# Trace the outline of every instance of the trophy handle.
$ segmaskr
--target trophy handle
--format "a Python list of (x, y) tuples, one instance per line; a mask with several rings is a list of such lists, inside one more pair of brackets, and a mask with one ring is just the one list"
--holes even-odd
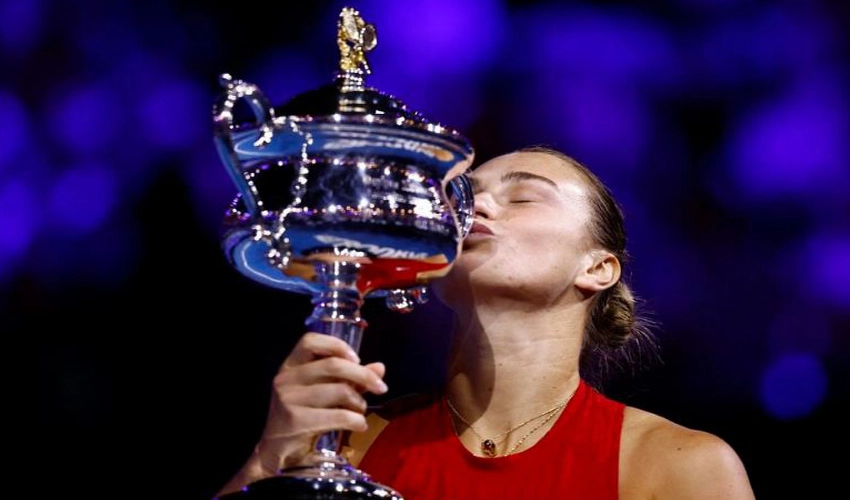
[(256, 85), (233, 78), (230, 74), (225, 73), (219, 76), (219, 83), (225, 89), (213, 107), (213, 118), (215, 129), (215, 140), (218, 152), (241, 196), (247, 212), (254, 216), (257, 209), (257, 193), (251, 182), (244, 174), (241, 163), (235, 149), (232, 133), (234, 129), (234, 107), (240, 100), (244, 100), (249, 106), (254, 115), (254, 122), (236, 124), (237, 129), (247, 125), (252, 128), (259, 130), (259, 137), (253, 144), (259, 147), (269, 143), (273, 137), (274, 125), (274, 111), (267, 98)]

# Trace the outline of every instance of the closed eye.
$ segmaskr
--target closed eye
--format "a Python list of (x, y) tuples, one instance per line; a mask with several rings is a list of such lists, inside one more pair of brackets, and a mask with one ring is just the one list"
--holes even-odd
[(516, 182), (509, 185), (505, 194), (505, 199), (512, 204), (523, 204), (539, 202), (547, 198), (550, 194), (546, 186), (528, 182)]

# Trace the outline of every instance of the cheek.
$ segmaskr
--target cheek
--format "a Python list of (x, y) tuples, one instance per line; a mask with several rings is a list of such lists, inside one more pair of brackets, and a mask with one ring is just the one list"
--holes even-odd
[(536, 274), (549, 274), (559, 280), (573, 276), (582, 252), (583, 238), (583, 233), (576, 228), (552, 223), (547, 226), (529, 227), (525, 239), (515, 242), (517, 246), (512, 253), (516, 259), (521, 259), (525, 263), (524, 268)]
[(530, 247), (534, 254), (543, 253), (547, 254), (558, 253), (574, 253), (580, 245), (582, 233), (579, 228), (555, 219), (549, 219), (541, 222), (535, 221), (530, 223), (520, 224), (514, 242), (517, 246)]

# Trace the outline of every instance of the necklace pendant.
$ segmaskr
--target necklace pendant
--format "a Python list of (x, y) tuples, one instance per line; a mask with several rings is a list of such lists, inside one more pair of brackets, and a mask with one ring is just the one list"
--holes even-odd
[(481, 442), (481, 450), (483, 454), (489, 457), (494, 457), (496, 454), (496, 445), (494, 441), (490, 439), (487, 439)]

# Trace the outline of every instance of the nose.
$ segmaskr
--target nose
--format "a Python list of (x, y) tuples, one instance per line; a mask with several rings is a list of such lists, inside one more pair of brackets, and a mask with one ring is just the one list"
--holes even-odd
[(483, 191), (474, 194), (474, 211), (475, 217), (479, 217), (485, 219), (492, 219), (495, 214), (495, 201), (489, 193)]

